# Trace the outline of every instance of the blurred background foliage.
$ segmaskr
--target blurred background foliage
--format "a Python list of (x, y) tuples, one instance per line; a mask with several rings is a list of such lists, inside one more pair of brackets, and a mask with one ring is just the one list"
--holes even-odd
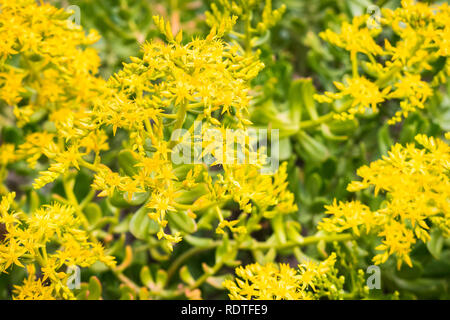
[[(299, 210), (294, 220), (300, 223), (302, 236), (316, 233), (315, 227), (324, 214), (324, 205), (332, 203), (333, 199), (348, 200), (355, 196), (346, 191), (347, 184), (356, 179), (356, 169), (385, 155), (392, 144), (413, 142), (415, 134), (420, 133), (440, 137), (444, 131), (450, 131), (450, 85), (442, 87), (429, 102), (426, 109), (410, 116), (400, 124), (388, 126), (385, 121), (391, 117), (388, 106), (378, 113), (359, 117), (354, 120), (329, 122), (325, 125), (299, 128), (299, 120), (313, 120), (319, 115), (327, 114), (329, 106), (319, 104), (313, 100), (314, 93), (334, 89), (333, 81), (341, 79), (352, 70), (347, 53), (322, 41), (317, 34), (327, 28), (338, 30), (341, 23), (365, 12), (370, 5), (395, 8), (400, 5), (400, 0), (384, 0), (372, 2), (364, 0), (318, 0), (314, 1), (286, 0), (273, 0), (273, 8), (280, 8), (284, 3), (286, 10), (280, 22), (269, 31), (257, 37), (251, 50), (259, 50), (261, 59), (266, 66), (254, 82), (254, 100), (251, 111), (251, 118), (255, 127), (280, 128), (280, 160), (287, 161), (290, 187), (296, 198)], [(212, 0), (78, 0), (69, 1), (52, 0), (51, 3), (63, 8), (73, 5), (80, 6), (81, 26), (98, 30), (102, 38), (96, 45), (102, 59), (101, 75), (106, 78), (119, 70), (123, 62), (129, 62), (129, 56), (139, 56), (140, 45), (159, 36), (151, 17), (159, 14), (170, 20), (175, 35), (179, 29), (191, 37), (205, 34), (208, 29), (204, 12), (210, 8)], [(383, 289), (370, 291), (373, 297), (388, 297), (397, 290), (402, 298), (449, 298), (450, 270), (450, 243), (436, 244), (437, 250), (427, 250), (427, 245), (419, 245), (412, 255), (414, 267), (396, 270), (394, 262), (382, 265)], [(113, 215), (125, 215), (121, 223), (111, 227), (117, 241), (110, 251), (120, 260), (126, 257), (125, 244), (131, 244), (134, 254), (133, 263), (126, 272), (130, 278), (163, 286), (167, 280), (167, 273), (161, 270), (170, 269), (171, 262), (152, 237), (147, 239), (137, 227), (145, 222), (139, 215), (127, 215), (103, 201), (99, 207), (93, 206), (89, 215), (94, 223), (106, 223), (98, 209)], [(369, 243), (329, 244), (341, 258), (341, 265), (352, 266), (354, 270), (371, 265), (370, 239), (365, 240)], [(99, 289), (96, 281), (92, 280), (87, 284), (92, 292), (103, 291), (103, 298), (131, 297), (132, 293), (125, 287), (120, 287), (114, 275), (100, 268), (96, 274), (105, 286)], [(304, 252), (281, 251), (278, 260), (294, 264), (302, 254), (322, 260), (328, 250), (322, 242)], [(189, 270), (195, 275), (202, 274), (201, 263), (213, 264), (214, 252), (199, 252), (189, 263)], [(214, 290), (222, 279), (212, 277), (203, 288), (203, 298), (225, 298), (225, 292)], [(88, 191), (82, 186), (90, 183), (88, 175), (81, 173), (77, 179), (75, 190), (82, 198)], [(359, 192), (356, 197), (370, 205), (376, 205), (380, 200), (368, 192)], [(180, 257), (189, 245), (188, 236), (173, 252), (174, 257)], [(440, 260), (433, 260), (430, 252), (439, 252)], [(239, 257), (244, 264), (252, 260), (250, 256)], [(152, 248), (148, 264), (148, 240)], [(269, 225), (258, 233), (270, 232)], [(118, 154), (110, 154), (111, 162)], [(58, 192), (59, 185), (55, 185), (53, 192)], [(24, 277), (13, 272), (12, 277)], [(349, 279), (356, 275), (343, 274)], [(10, 131), (10, 140), (16, 134)], [(140, 237), (142, 241), (130, 241)], [(90, 276), (83, 273), (83, 279)], [(228, 40), (234, 41), (232, 34)], [(116, 138), (120, 144), (120, 136)]]

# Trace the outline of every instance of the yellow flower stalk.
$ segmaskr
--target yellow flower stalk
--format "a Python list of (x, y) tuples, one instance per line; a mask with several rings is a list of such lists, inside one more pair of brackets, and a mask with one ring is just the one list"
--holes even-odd
[(299, 265), (297, 269), (293, 269), (287, 264), (282, 263), (278, 264), (271, 263), (266, 265), (254, 264), (236, 268), (235, 272), (237, 276), (235, 280), (227, 280), (223, 283), (224, 287), (228, 290), (230, 299), (235, 300), (308, 300), (324, 298), (334, 299), (338, 299), (342, 297), (342, 286), (344, 282), (344, 277), (337, 275), (337, 271), (334, 266), (336, 261), (336, 255), (333, 253), (330, 257), (319, 263), (310, 261)]

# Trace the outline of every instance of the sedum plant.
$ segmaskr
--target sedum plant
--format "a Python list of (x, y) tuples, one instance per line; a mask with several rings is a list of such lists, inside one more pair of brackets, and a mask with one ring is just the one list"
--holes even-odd
[[(2, 228), (2, 243), (0, 247), (0, 270), (5, 273), (15, 265), (26, 269), (28, 274), (22, 285), (14, 285), (13, 298), (22, 300), (35, 299), (74, 299), (75, 295), (68, 284), (75, 267), (88, 267), (99, 261), (114, 268), (115, 263), (114, 258), (106, 254), (103, 247), (99, 242), (89, 239), (88, 233), (82, 229), (81, 219), (75, 215), (75, 211), (72, 207), (56, 203), (38, 208), (30, 216), (23, 212), (15, 212), (13, 208), (18, 205), (14, 202), (15, 193), (10, 193), (2, 198), (0, 206), (0, 224)], [(38, 275), (35, 266), (39, 267), (40, 272)]]
[(248, 266), (236, 268), (236, 273), (241, 279), (237, 278), (235, 281), (227, 280), (223, 285), (230, 291), (229, 298), (235, 300), (248, 300), (252, 299), (273, 300), (287, 299), (290, 300), (306, 300), (317, 299), (325, 297), (332, 299), (337, 299), (342, 298), (344, 277), (337, 277), (337, 271), (334, 266), (337, 255), (333, 254), (328, 258), (320, 263), (312, 262), (304, 263), (298, 266), (298, 270), (293, 269), (286, 264), (278, 264), (280, 265), (269, 264), (262, 266), (258, 264), (246, 265)]
[(449, 212), (448, 208), (449, 188), (448, 169), (450, 153), (449, 145), (442, 140), (427, 137), (423, 135), (417, 135), (415, 139), (421, 148), (411, 144), (404, 146), (397, 144), (392, 147), (387, 156), (359, 169), (358, 174), (363, 181), (354, 181), (348, 186), (348, 190), (353, 192), (373, 187), (375, 197), (382, 193), (386, 193), (386, 198), (375, 211), (358, 201), (335, 203), (326, 207), (331, 218), (324, 218), (318, 228), (331, 232), (352, 231), (356, 236), (360, 236), (362, 232), (375, 233), (382, 238), (382, 243), (374, 249), (382, 251), (373, 258), (374, 262), (378, 264), (386, 262), (390, 255), (395, 254), (399, 269), (404, 261), (408, 266), (412, 267), (410, 255), (413, 245), (420, 240), (426, 244), (431, 240), (430, 231), (434, 230), (444, 237), (449, 238)]
[[(369, 14), (349, 14), (346, 6), (319, 1), (315, 11), (326, 5), (342, 14), (326, 12), (319, 25), (331, 27), (319, 35), (331, 46), (319, 42), (313, 25), (303, 44), (311, 46), (311, 55), (301, 66), (320, 74), (298, 74), (288, 51), (298, 39), (279, 45), (285, 26), (297, 27), (291, 16), (298, 8), (290, 1), (214, 1), (210, 3), (173, 1), (165, 8), (132, 1), (81, 1), (83, 10), (103, 9), (84, 21), (87, 26), (98, 25), (105, 38), (74, 23), (70, 12), (33, 0), (0, 0), (0, 29), (3, 38), (0, 57), (0, 297), (18, 299), (241, 299), (285, 299), (448, 298), (449, 216), (449, 152), (445, 113), (448, 102), (448, 6), (402, 1), (400, 6), (383, 8), (379, 24), (370, 24)], [(372, 289), (366, 273), (375, 264), (381, 268), (383, 289)], [(96, 15), (111, 13), (103, 22), (111, 26), (113, 18), (127, 28), (106, 30)], [(323, 55), (327, 63), (337, 56), (341, 70), (327, 69), (316, 60)], [(118, 52), (112, 62), (104, 58), (112, 48), (125, 46), (132, 40), (129, 49)], [(117, 64), (124, 52), (135, 52), (139, 45), (142, 52), (134, 54), (119, 68)], [(208, 6), (210, 10), (190, 24), (186, 20)], [(170, 12), (170, 17), (154, 16), (151, 30), (148, 15), (157, 12)], [(115, 71), (107, 80), (98, 74), (101, 69), (103, 74)], [(134, 8), (146, 8), (142, 13), (130, 15)], [(362, 179), (353, 183), (355, 171)], [(208, 31), (201, 34), (201, 20)], [(180, 17), (181, 7), (188, 15)]]

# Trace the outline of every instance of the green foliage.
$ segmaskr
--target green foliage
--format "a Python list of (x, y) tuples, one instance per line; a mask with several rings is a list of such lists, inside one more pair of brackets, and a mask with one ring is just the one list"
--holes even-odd
[[(3, 166), (0, 158), (0, 196), (14, 190), (17, 194), (15, 208), (31, 213), (41, 205), (56, 201), (76, 203), (88, 226), (86, 230), (93, 237), (102, 241), (108, 254), (116, 258), (118, 265), (112, 269), (100, 261), (83, 270), (81, 288), (74, 291), (77, 299), (214, 299), (227, 297), (223, 282), (232, 278), (229, 271), (240, 265), (288, 262), (294, 267), (307, 261), (323, 261), (336, 251), (335, 279), (343, 288), (336, 297), (347, 299), (450, 299), (450, 242), (439, 228), (430, 229), (431, 239), (426, 243), (418, 242), (411, 253), (412, 266), (398, 268), (393, 258), (381, 265), (382, 290), (367, 290), (367, 270), (377, 252), (379, 238), (369, 235), (356, 239), (349, 234), (326, 234), (316, 228), (324, 216), (325, 206), (337, 201), (359, 200), (371, 208), (382, 207), (387, 199), (385, 193), (377, 196), (367, 190), (351, 193), (346, 189), (349, 183), (357, 179), (357, 169), (387, 155), (394, 143), (411, 144), (418, 133), (441, 138), (450, 130), (450, 83), (441, 84), (426, 103), (426, 108), (410, 115), (404, 121), (393, 126), (387, 124), (399, 102), (395, 100), (385, 102), (386, 108), (346, 120), (336, 119), (333, 115), (341, 106), (318, 102), (314, 97), (319, 92), (333, 90), (334, 84), (352, 73), (352, 65), (347, 52), (322, 40), (318, 34), (327, 29), (338, 31), (343, 22), (365, 13), (371, 2), (363, 0), (331, 1), (268, 0), (264, 1), (191, 0), (159, 1), (122, 0), (74, 0), (69, 3), (80, 7), (82, 27), (86, 30), (97, 29), (102, 38), (95, 46), (101, 59), (100, 74), (105, 80), (120, 70), (124, 62), (130, 63), (130, 70), (142, 62), (128, 58), (139, 56), (141, 47), (146, 41), (161, 41), (161, 31), (168, 42), (185, 43), (193, 38), (209, 36), (209, 26), (229, 44), (236, 46), (240, 56), (257, 58), (266, 66), (251, 83), (252, 102), (249, 107), (249, 117), (253, 128), (279, 129), (281, 161), (286, 161), (287, 188), (293, 195), (298, 211), (286, 215), (270, 216), (273, 206), (261, 213), (256, 205), (246, 213), (232, 197), (222, 199), (220, 205), (201, 206), (202, 197), (211, 190), (206, 182), (176, 193), (177, 211), (167, 211), (167, 220), (173, 234), (181, 234), (184, 240), (174, 246), (168, 239), (158, 239), (160, 225), (149, 217), (152, 195), (149, 191), (130, 193), (116, 189), (110, 197), (97, 197), (91, 187), (94, 182), (86, 167), (37, 191), (30, 186), (37, 173), (20, 160)], [(127, 131), (107, 129), (110, 147), (102, 156), (102, 163), (125, 177), (138, 175), (139, 160), (135, 157)], [(12, 113), (2, 103), (0, 113), (0, 144), (21, 145), (28, 134), (52, 125), (45, 114), (33, 114), (33, 119), (23, 127), (17, 126)], [(14, 285), (26, 278), (25, 270), (16, 266), (6, 273), (0, 273), (0, 299), (9, 299)], [(177, 179), (184, 182), (192, 174), (193, 166), (182, 165), (172, 170)], [(431, 78), (445, 68), (447, 61), (439, 59), (425, 76)], [(377, 1), (382, 8), (398, 8), (400, 4), (398, 0)], [(245, 227), (248, 231), (249, 237), (235, 235), (232, 227)], [(198, 115), (193, 112), (182, 117), (188, 128)], [(221, 167), (204, 169), (214, 182)], [(148, 154), (156, 152), (153, 143), (146, 141), (145, 150)], [(62, 9), (68, 6), (68, 1), (49, 1)], [(218, 226), (219, 216), (221, 223), (239, 221), (237, 225)], [(176, 119), (168, 118), (165, 127), (176, 125)], [(222, 228), (231, 230), (219, 236), (215, 231)], [(200, 208), (195, 213), (188, 207), (194, 203)], [(217, 112), (209, 116), (225, 119)], [(152, 19), (159, 14), (165, 19)], [(193, 181), (201, 181), (198, 175)]]

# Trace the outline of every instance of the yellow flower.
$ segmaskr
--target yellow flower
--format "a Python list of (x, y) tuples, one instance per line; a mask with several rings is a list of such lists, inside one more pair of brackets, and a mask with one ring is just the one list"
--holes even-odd
[[(217, 135), (227, 136), (227, 129), (234, 129), (232, 138), (243, 139), (242, 153), (248, 158), (258, 159), (258, 150), (252, 150), (246, 129), (250, 123), (247, 117), (247, 109), (250, 103), (249, 83), (264, 65), (254, 56), (243, 54), (238, 46), (225, 43), (220, 37), (223, 32), (214, 27), (205, 39), (195, 38), (186, 44), (182, 44), (182, 32), (173, 37), (170, 24), (155, 16), (155, 23), (166, 38), (167, 42), (155, 41), (143, 44), (143, 58), (131, 57), (131, 62), (109, 80), (104, 99), (99, 99), (93, 108), (93, 117), (99, 131), (111, 127), (114, 135), (120, 129), (128, 133), (127, 150), (134, 161), (133, 174), (118, 173), (96, 163), (93, 187), (100, 191), (99, 196), (112, 196), (116, 190), (126, 193), (129, 201), (133, 200), (133, 194), (148, 192), (149, 196), (144, 205), (149, 209), (149, 217), (160, 225), (156, 237), (178, 243), (181, 239), (180, 233), (171, 234), (171, 224), (166, 216), (189, 210), (196, 212), (231, 199), (238, 203), (242, 211), (247, 214), (254, 211), (271, 218), (278, 214), (287, 214), (297, 210), (293, 195), (287, 191), (286, 164), (273, 176), (260, 174), (261, 161), (253, 163), (236, 163), (237, 153), (233, 148), (227, 149), (226, 141), (217, 141)], [(176, 172), (184, 166), (178, 166), (172, 161), (176, 153), (177, 142), (194, 150), (193, 170), (179, 178)], [(203, 163), (194, 162), (198, 156), (215, 158), (209, 166), (220, 165), (222, 170), (214, 177)], [(227, 225), (232, 232), (243, 234), (248, 230), (242, 225), (235, 227), (236, 223), (219, 218), (218, 233)], [(196, 184), (203, 191), (197, 196), (190, 196), (190, 201), (183, 200), (183, 195)], [(44, 182), (50, 181), (60, 168), (51, 168), (40, 179)], [(186, 119), (192, 115), (197, 116), (193, 125)], [(179, 130), (184, 132), (171, 138), (170, 134)], [(197, 124), (201, 122), (201, 130), (197, 130)]]
[(392, 147), (387, 156), (359, 169), (357, 174), (362, 177), (362, 181), (354, 181), (348, 187), (348, 191), (356, 191), (366, 189), (373, 186), (375, 197), (381, 192), (386, 194), (384, 205), (374, 212), (358, 201), (336, 203), (326, 208), (331, 217), (323, 219), (319, 224), (319, 228), (329, 232), (342, 232), (350, 229), (355, 235), (360, 236), (363, 230), (366, 233), (373, 232), (382, 238), (382, 244), (376, 248), (382, 252), (373, 258), (376, 263), (384, 263), (392, 253), (397, 256), (398, 268), (404, 262), (411, 266), (411, 260), (409, 256), (414, 244), (419, 240), (426, 242), (430, 240), (429, 229), (433, 227), (440, 229), (445, 238), (450, 236), (450, 181), (448, 177), (450, 166), (450, 146), (442, 140), (418, 134), (415, 139), (422, 149), (411, 143), (404, 146), (397, 144)]
[[(64, 270), (70, 266), (88, 267), (99, 261), (112, 267), (116, 264), (113, 258), (106, 255), (102, 246), (98, 243), (89, 241), (87, 232), (80, 228), (81, 220), (75, 216), (75, 211), (72, 207), (61, 205), (56, 203), (39, 208), (29, 216), (15, 213), (10, 209), (15, 195), (11, 193), (1, 199), (0, 206), (0, 223), (6, 226), (7, 233), (5, 239), (0, 242), (0, 272), (6, 272), (14, 265), (28, 268), (28, 277), (21, 286), (15, 286), (15, 299), (46, 299), (57, 298), (69, 299), (75, 297), (67, 285), (68, 275)], [(37, 264), (43, 276), (42, 279), (36, 279), (35, 270)]]
[(303, 300), (318, 299), (325, 297), (332, 299), (339, 299), (342, 294), (342, 288), (345, 278), (337, 276), (337, 271), (334, 267), (336, 257), (334, 252), (330, 257), (320, 263), (312, 262), (312, 261), (299, 265), (297, 270), (290, 267), (286, 264), (281, 263), (277, 264), (270, 263), (263, 266), (257, 263), (239, 267), (235, 271), (237, 277), (234, 281), (230, 280), (224, 281), (223, 285), (229, 292), (230, 299), (235, 300), (251, 300), (255, 299), (272, 300)]
[(13, 292), (14, 293), (13, 298), (15, 300), (55, 300), (55, 298), (52, 294), (53, 290), (52, 286), (45, 285), (41, 279), (36, 279), (36, 275), (34, 266), (31, 265), (27, 266), (28, 277), (24, 281), (24, 283), (20, 286), (15, 285)]

